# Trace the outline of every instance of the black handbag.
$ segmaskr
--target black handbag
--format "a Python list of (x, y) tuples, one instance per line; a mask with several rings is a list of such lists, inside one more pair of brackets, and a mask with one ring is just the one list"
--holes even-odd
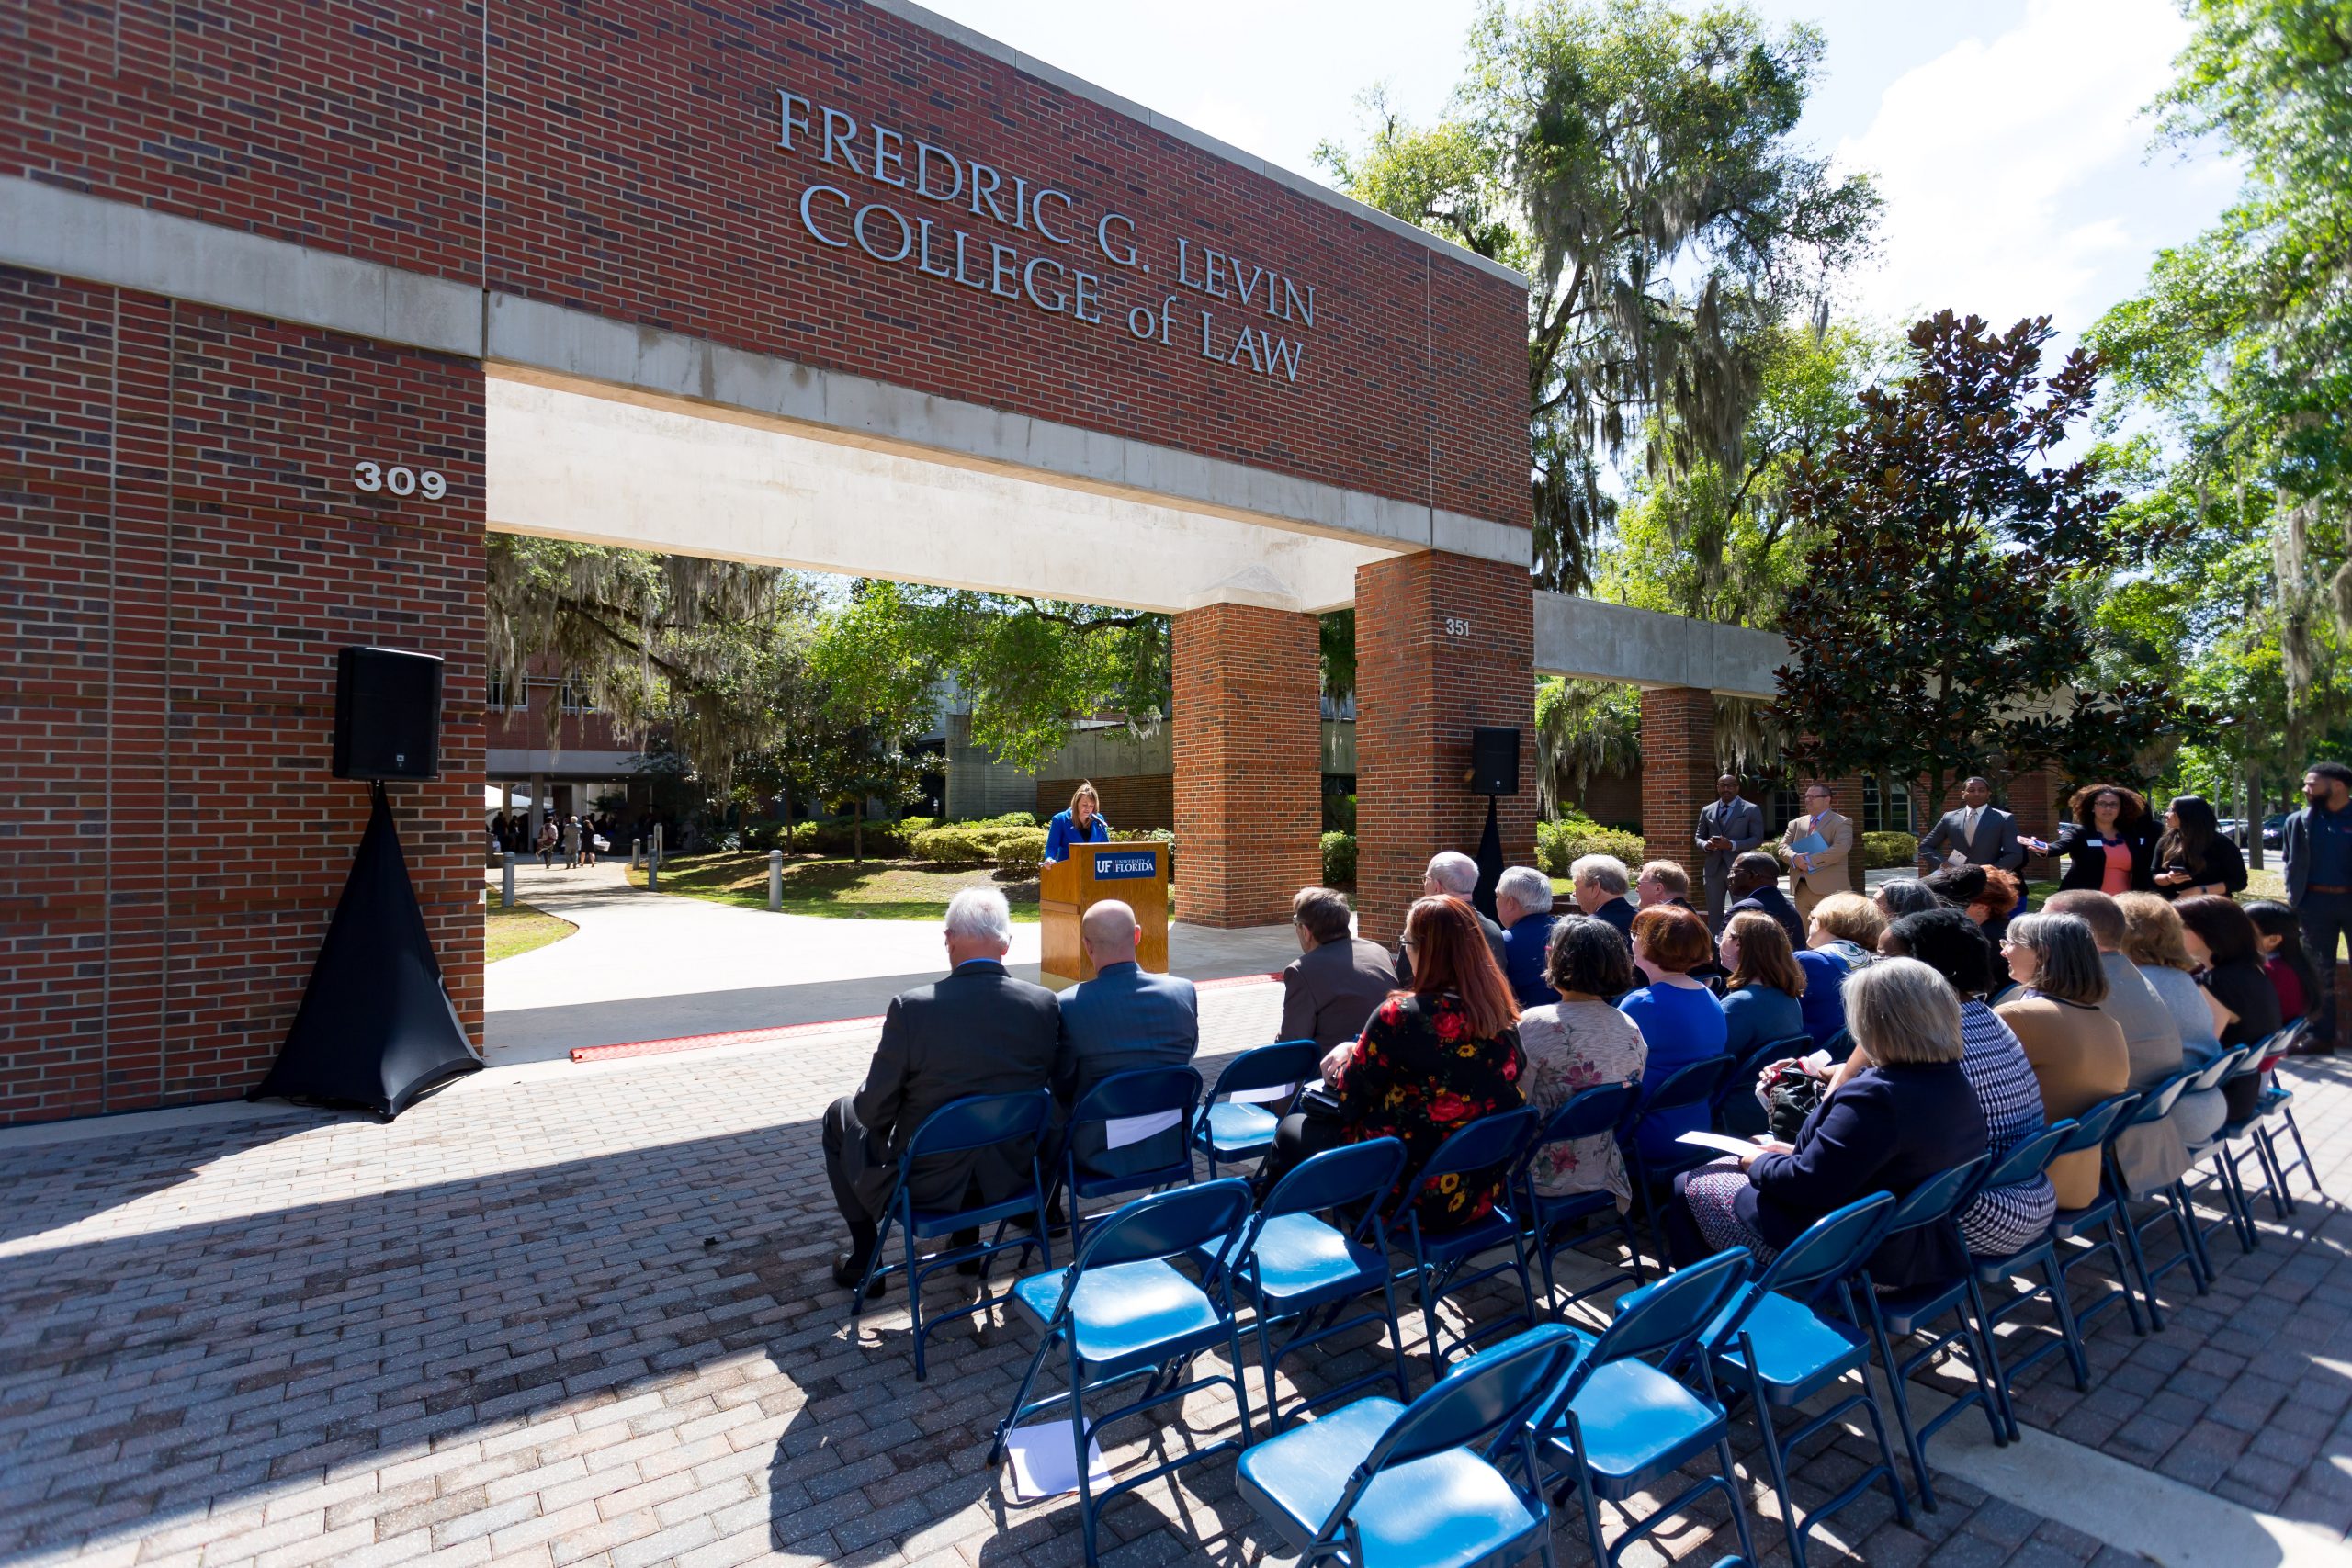
[(1770, 1135), (1777, 1141), (1793, 1145), (1805, 1122), (1824, 1100), (1825, 1086), (1820, 1080), (1794, 1072), (1786, 1072), (1775, 1079), (1769, 1091), (1768, 1123)]

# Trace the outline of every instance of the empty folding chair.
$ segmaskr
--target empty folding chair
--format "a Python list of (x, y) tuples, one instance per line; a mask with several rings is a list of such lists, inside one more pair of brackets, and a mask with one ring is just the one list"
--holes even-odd
[(1238, 1490), (1281, 1533), (1303, 1563), (1408, 1568), (1498, 1568), (1534, 1555), (1551, 1568), (1550, 1514), (1540, 1489), (1531, 1419), (1589, 1341), (1564, 1325), (1546, 1324), (1464, 1360), (1408, 1406), (1379, 1396), (1366, 1397), (1248, 1449), (1238, 1462)]
[[(1640, 1106), (1640, 1089), (1633, 1084), (1603, 1084), (1577, 1092), (1552, 1113), (1521, 1157), (1511, 1186), (1521, 1218), (1532, 1243), (1546, 1284), (1545, 1299), (1555, 1311), (1562, 1310), (1621, 1280), (1645, 1283), (1641, 1257), (1628, 1212), (1619, 1207), (1614, 1194), (1606, 1189), (1562, 1196), (1547, 1196), (1535, 1190), (1535, 1174), (1548, 1146), (1561, 1141), (1611, 1134), (1622, 1141)], [(1621, 1236), (1628, 1257), (1628, 1266), (1560, 1301), (1553, 1260), (1559, 1251), (1579, 1248), (1595, 1232), (1566, 1229), (1595, 1214), (1609, 1222), (1598, 1234)]]
[[(1140, 1068), (1112, 1074), (1096, 1083), (1073, 1106), (1061, 1135), (1062, 1152), (1057, 1183), (1068, 1201), (1073, 1247), (1082, 1236), (1080, 1202), (1189, 1183), (1194, 1177), (1188, 1132), (1195, 1118), (1202, 1083), (1196, 1070), (1188, 1066)], [(1087, 1174), (1083, 1165), (1093, 1164), (1097, 1174)]]
[[(1816, 1525), (1865, 1495), (1883, 1477), (1894, 1498), (1899, 1521), (1909, 1526), (1911, 1513), (1868, 1372), (1872, 1346), (1853, 1301), (1851, 1280), (1876, 1245), (1896, 1205), (1892, 1194), (1881, 1192), (1825, 1215), (1783, 1248), (1763, 1273), (1749, 1280), (1708, 1327), (1696, 1348), (1728, 1410), (1736, 1396), (1751, 1397), (1795, 1568), (1806, 1568), (1805, 1536)], [(1879, 1445), (1881, 1461), (1801, 1518), (1790, 1485), (1789, 1466), (1799, 1447), (1825, 1430), (1838, 1429), (1848, 1412), (1861, 1409)], [(1860, 1382), (1830, 1405), (1800, 1412), (1799, 1407), (1844, 1383), (1849, 1373)], [(1809, 1303), (1833, 1291), (1838, 1297), (1843, 1320), (1819, 1316)], [(1783, 1437), (1776, 1426), (1775, 1412), (1799, 1412), (1798, 1424)]]
[[(1254, 1307), (1254, 1329), (1263, 1370), (1268, 1427), (1282, 1429), (1276, 1378), (1281, 1359), (1339, 1334), (1367, 1325), (1385, 1325), (1388, 1337), (1388, 1364), (1306, 1398), (1294, 1409), (1308, 1409), (1357, 1393), (1367, 1385), (1393, 1381), (1399, 1400), (1409, 1397), (1383, 1209), (1406, 1161), (1405, 1145), (1394, 1137), (1383, 1137), (1331, 1149), (1307, 1158), (1277, 1181), (1238, 1236), (1229, 1259), (1205, 1259), (1227, 1269)], [(1382, 1308), (1340, 1318), (1347, 1304), (1378, 1292)], [(1362, 1216), (1341, 1228), (1316, 1216), (1332, 1211)]]
[[(865, 1275), (852, 1299), (852, 1318), (860, 1315), (875, 1280), (892, 1272), (903, 1273), (912, 1326), (915, 1371), (918, 1381), (926, 1377), (925, 1347), (928, 1334), (942, 1322), (988, 1312), (1002, 1298), (981, 1293), (978, 1301), (926, 1319), (922, 1296), (922, 1280), (966, 1261), (979, 1261), (983, 1268), (1001, 1250), (1037, 1248), (1049, 1267), (1052, 1260), (1046, 1223), (1045, 1186), (1037, 1149), (1049, 1123), (1052, 1101), (1045, 1089), (1019, 1093), (964, 1097), (943, 1105), (917, 1128), (901, 1152), (897, 1186), (881, 1219)], [(912, 1198), (911, 1168), (925, 1157), (1002, 1145), (1025, 1145), (1031, 1179), (1002, 1201), (968, 1209), (917, 1208)], [(996, 1223), (994, 1238), (919, 1258), (916, 1243)], [(903, 1264), (886, 1266), (887, 1246), (894, 1225), (903, 1238)], [(1005, 1239), (1005, 1221), (1028, 1218), (1034, 1230), (1014, 1239)]]
[[(1650, 1363), (1679, 1363), (1749, 1275), (1750, 1256), (1745, 1248), (1732, 1248), (1622, 1297), (1615, 1316), (1535, 1418), (1539, 1456), (1549, 1474), (1560, 1480), (1552, 1499), (1560, 1503), (1573, 1488), (1582, 1505), (1593, 1562), (1600, 1568), (1615, 1568), (1625, 1551), (1711, 1492), (1721, 1491), (1728, 1501), (1742, 1555), (1752, 1558), (1754, 1551), (1728, 1442), (1729, 1422), (1721, 1404)], [(1612, 1548), (1604, 1544), (1600, 1503), (1619, 1504), (1664, 1482), (1713, 1448), (1717, 1470), (1684, 1487), (1646, 1517), (1630, 1525)]]
[[(1991, 1359), (1981, 1299), (1973, 1275), (1964, 1267), (1955, 1279), (1892, 1292), (1878, 1291), (1864, 1263), (1858, 1290), (1889, 1386), (1923, 1504), (1932, 1513), (1938, 1506), (1928, 1472), (1925, 1445), (1939, 1431), (1972, 1405), (1981, 1404), (1996, 1444), (2008, 1441), (2007, 1415), (1990, 1373)], [(1956, 1255), (1966, 1256), (1957, 1235), (1956, 1212), (1976, 1188), (1990, 1156), (1982, 1156), (1922, 1183), (1900, 1201), (1887, 1221), (1881, 1241), (1914, 1229), (1942, 1227), (1951, 1235)], [(1922, 1427), (1914, 1421), (1906, 1385), (1914, 1371), (1932, 1367), (1955, 1348), (1968, 1360), (1974, 1385)], [(1898, 1359), (1894, 1345), (1921, 1337), (1928, 1341)], [(1949, 1317), (1953, 1326), (1938, 1327)]]
[[(1097, 1517), (1110, 1499), (1183, 1466), (1250, 1445), (1250, 1426), (1238, 1333), (1227, 1279), (1216, 1269), (1199, 1284), (1174, 1268), (1169, 1259), (1198, 1251), (1226, 1257), (1250, 1212), (1250, 1187), (1238, 1178), (1157, 1192), (1136, 1200), (1098, 1222), (1069, 1269), (1030, 1276), (1012, 1287), (1013, 1301), (1041, 1327), (1040, 1338), (1008, 1415), (999, 1426), (987, 1461), (992, 1468), (1001, 1461), (1010, 1433), (1031, 1415), (1067, 1404), (1071, 1420), (1086, 1561), (1097, 1562)], [(1232, 1386), (1239, 1412), (1240, 1437), (1193, 1449), (1094, 1494), (1090, 1480), (1089, 1444), (1105, 1427), (1218, 1384)], [(1069, 1389), (1033, 1401), (1029, 1398), (1048, 1353), (1058, 1348), (1067, 1361)], [(1089, 1413), (1087, 1397), (1139, 1379), (1147, 1380), (1141, 1395), (1107, 1412)], [(1190, 1362), (1203, 1350), (1221, 1347), (1231, 1356), (1232, 1373), (1187, 1378)]]
[(1220, 1165), (1261, 1157), (1272, 1151), (1279, 1122), (1303, 1085), (1318, 1077), (1323, 1050), (1311, 1040), (1284, 1042), (1243, 1052), (1226, 1066), (1194, 1119), (1192, 1144), (1208, 1158), (1211, 1178), (1218, 1176)]
[[(1510, 1206), (1509, 1176), (1527, 1143), (1536, 1133), (1536, 1111), (1523, 1107), (1476, 1119), (1450, 1135), (1435, 1150), (1397, 1202), (1393, 1230), (1402, 1230), (1404, 1245), (1410, 1249), (1434, 1372), (1442, 1376), (1451, 1352), (1474, 1348), (1478, 1342), (1515, 1328), (1532, 1327), (1534, 1298), (1527, 1268), (1525, 1237)], [(1521, 1310), (1471, 1329), (1448, 1342), (1437, 1311), (1442, 1301), (1484, 1280), (1515, 1273), (1521, 1293)], [(1424, 1194), (1442, 1191), (1450, 1179), (1459, 1186), (1505, 1184), (1487, 1215), (1458, 1229), (1430, 1234), (1420, 1224), (1416, 1201)], [(1508, 1248), (1510, 1258), (1480, 1268), (1470, 1268), (1479, 1255)]]

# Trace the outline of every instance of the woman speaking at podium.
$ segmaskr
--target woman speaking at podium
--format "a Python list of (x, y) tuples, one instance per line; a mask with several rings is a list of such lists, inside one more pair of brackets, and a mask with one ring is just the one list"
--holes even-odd
[(1083, 782), (1074, 791), (1069, 808), (1053, 816), (1042, 860), (1048, 864), (1068, 859), (1071, 844), (1109, 842), (1109, 826), (1100, 812), (1099, 796), (1091, 782)]

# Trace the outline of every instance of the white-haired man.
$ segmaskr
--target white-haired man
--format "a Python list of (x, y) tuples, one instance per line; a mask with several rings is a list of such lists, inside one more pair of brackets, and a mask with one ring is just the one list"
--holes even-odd
[(1555, 897), (1550, 877), (1538, 868), (1514, 865), (1500, 873), (1496, 890), (1497, 914), (1505, 934), (1506, 951), (1504, 973), (1513, 993), (1522, 1008), (1552, 1004), (1560, 999), (1546, 977), (1546, 949), (1555, 921), (1552, 911)]
[(1635, 909), (1627, 897), (1632, 883), (1630, 869), (1619, 858), (1604, 854), (1589, 854), (1577, 858), (1569, 867), (1573, 898), (1581, 912), (1611, 925), (1630, 942), (1630, 927)]
[[(855, 1290), (874, 1247), (879, 1221), (893, 1195), (900, 1151), (927, 1117), (956, 1098), (1043, 1089), (1055, 1062), (1059, 1036), (1058, 1007), (1050, 990), (1010, 976), (1002, 961), (1011, 944), (1010, 911), (1001, 891), (969, 887), (955, 895), (946, 913), (944, 935), (952, 972), (942, 980), (899, 994), (888, 1005), (879, 1043), (861, 1089), (832, 1103), (822, 1121), (826, 1170), (848, 1232), (849, 1248), (834, 1260), (833, 1278), (845, 1289)], [(1001, 1146), (927, 1158), (910, 1171), (918, 1206), (954, 1209), (1000, 1201), (1018, 1189), (1028, 1174), (1028, 1153)]]
[[(1424, 874), (1423, 891), (1425, 897), (1453, 897), (1472, 905), (1479, 876), (1477, 863), (1465, 853), (1449, 851), (1437, 853), (1429, 863)], [(1507, 951), (1503, 928), (1495, 920), (1479, 912), (1477, 918), (1498, 966), (1507, 965)], [(1394, 957), (1399, 986), (1409, 987), (1411, 984), (1410, 956), (1399, 942)]]
[[(1050, 1085), (1065, 1113), (1106, 1077), (1133, 1069), (1189, 1066), (1197, 1051), (1199, 1032), (1195, 987), (1188, 978), (1142, 971), (1136, 957), (1141, 930), (1130, 905), (1108, 898), (1088, 908), (1080, 922), (1081, 941), (1096, 973), (1058, 998), (1060, 1038)], [(1163, 1168), (1184, 1157), (1186, 1132), (1179, 1126), (1114, 1149), (1108, 1146), (1106, 1126), (1098, 1123), (1071, 1130), (1077, 1158), (1084, 1175), (1115, 1176)]]

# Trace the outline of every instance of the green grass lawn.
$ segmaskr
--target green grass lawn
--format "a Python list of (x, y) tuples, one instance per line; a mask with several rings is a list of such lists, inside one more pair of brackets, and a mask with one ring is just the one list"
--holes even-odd
[[(1005, 893), (1015, 920), (1038, 919), (1038, 885), (1035, 877), (1002, 882), (988, 868), (953, 869), (914, 861), (869, 859), (861, 864), (847, 859), (787, 857), (784, 864), (783, 909), (788, 913), (833, 918), (931, 919), (943, 919), (948, 901), (964, 887), (994, 886)], [(759, 909), (767, 908), (768, 858), (764, 852), (744, 852), (668, 857), (663, 865), (661, 891)], [(632, 868), (628, 874), (631, 886), (645, 886), (645, 871)]]
[(494, 895), (485, 911), (485, 962), (492, 963), (551, 944), (574, 933), (576, 925), (521, 902), (510, 909), (498, 908)]

